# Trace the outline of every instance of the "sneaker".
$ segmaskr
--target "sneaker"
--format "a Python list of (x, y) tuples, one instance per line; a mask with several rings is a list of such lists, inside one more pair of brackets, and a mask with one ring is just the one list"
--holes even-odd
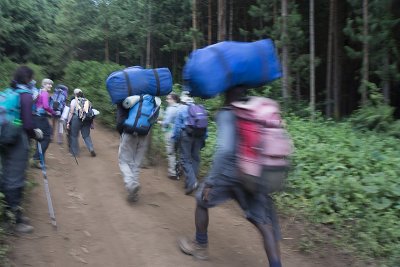
[(178, 179), (180, 178), (175, 175), (168, 175), (168, 178), (172, 180), (180, 180)]
[(139, 185), (131, 189), (128, 189), (128, 202), (133, 203), (133, 202), (137, 202), (139, 197), (138, 195), (139, 189), (140, 191), (140, 187)]
[(198, 184), (196, 181), (192, 186), (188, 186), (185, 191), (186, 196), (187, 195), (191, 195), (190, 194), (197, 189), (198, 185)]
[(208, 246), (207, 244), (200, 244), (196, 241), (185, 237), (182, 237), (178, 239), (178, 245), (182, 252), (186, 254), (194, 256), (196, 259), (203, 260), (207, 260), (209, 259)]
[(90, 152), (90, 153), (92, 157), (96, 157), (96, 154), (94, 150), (93, 150), (91, 151)]
[(27, 224), (29, 225), (30, 223), (30, 218), (26, 216), (21, 216), (20, 220), (21, 220), (22, 223)]
[(17, 223), (14, 228), (14, 231), (17, 233), (21, 233), (23, 234), (28, 233), (32, 233), (34, 229), (34, 227), (28, 224), (24, 223)]

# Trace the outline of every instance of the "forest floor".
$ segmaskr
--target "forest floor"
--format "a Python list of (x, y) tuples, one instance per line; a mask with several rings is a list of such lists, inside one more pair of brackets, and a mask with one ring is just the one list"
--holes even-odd
[[(210, 261), (198, 261), (180, 252), (177, 246), (177, 236), (194, 236), (194, 216), (195, 198), (184, 194), (183, 181), (174, 181), (167, 178), (165, 164), (161, 163), (153, 168), (142, 169), (140, 177), (142, 186), (139, 202), (132, 204), (127, 203), (122, 177), (119, 170), (117, 157), (119, 141), (118, 134), (96, 124), (96, 129), (91, 132), (97, 156), (92, 158), (82, 144), (78, 166), (68, 152), (66, 145), (62, 146), (52, 143), (47, 153), (48, 178), (58, 226), (55, 230), (50, 223), (43, 185), (43, 176), (39, 169), (30, 169), (31, 176), (38, 185), (29, 192), (25, 204), (26, 214), (31, 220), (36, 232), (29, 235), (13, 236), (9, 237), (11, 266), (58, 267), (89, 266), (119, 267), (160, 266), (164, 267), (227, 266), (233, 267), (252, 266), (268, 266), (267, 259), (262, 247), (261, 238), (256, 229), (245, 220), (240, 209), (233, 201), (210, 210), (209, 240)], [(283, 267), (334, 267), (359, 266), (351, 255), (339, 251), (328, 243), (323, 243), (313, 249), (312, 253), (304, 254), (298, 250), (305, 229), (301, 222), (292, 217), (280, 217), (283, 239), (281, 246)]]

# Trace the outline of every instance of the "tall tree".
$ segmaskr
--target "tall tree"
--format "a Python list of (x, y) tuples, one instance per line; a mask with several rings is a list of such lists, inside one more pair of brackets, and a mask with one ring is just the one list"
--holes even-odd
[(218, 42), (226, 40), (226, 0), (218, 0)]
[(310, 34), (310, 87), (310, 108), (312, 115), (313, 119), (315, 115), (315, 43), (314, 22), (314, 0), (310, 0), (309, 4), (310, 4), (309, 12), (310, 28), (309, 30)]
[[(197, 0), (192, 0), (192, 27), (193, 31), (197, 32), (198, 31), (197, 22)], [(192, 49), (195, 50), (197, 49), (197, 40), (196, 36), (193, 36), (193, 45)]]
[(282, 69), (283, 73), (282, 82), (282, 97), (286, 100), (290, 97), (289, 78), (289, 54), (288, 33), (287, 23), (288, 21), (288, 5), (287, 0), (282, 0), (281, 3), (282, 28), (281, 34), (282, 52)]
[(363, 37), (362, 41), (363, 47), (363, 51), (362, 72), (361, 92), (362, 96), (362, 103), (364, 106), (367, 102), (367, 84), (369, 81), (369, 33), (368, 35), (369, 29), (368, 7), (368, 0), (363, 0), (362, 8), (363, 12), (361, 13), (363, 13), (362, 18), (363, 16)]
[(211, 45), (212, 43), (212, 0), (208, 0), (208, 32), (207, 36), (208, 40), (208, 45)]

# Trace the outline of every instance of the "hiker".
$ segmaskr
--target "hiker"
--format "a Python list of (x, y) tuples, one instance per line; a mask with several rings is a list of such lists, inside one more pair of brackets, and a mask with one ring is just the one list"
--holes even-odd
[(52, 133), (51, 140), (54, 140), (54, 133), (57, 133), (57, 142), (59, 145), (63, 143), (63, 137), (64, 127), (63, 122), (61, 118), (62, 113), (66, 105), (66, 101), (68, 96), (68, 87), (64, 85), (60, 84), (58, 84), (55, 88), (54, 92), (50, 99), (50, 105), (54, 111), (59, 111), (58, 115), (52, 117)]
[(148, 138), (148, 134), (152, 126), (157, 120), (161, 103), (161, 99), (147, 94), (143, 95), (130, 96), (122, 103), (117, 103), (117, 130), (120, 134), (120, 142), (118, 154), (119, 166), (122, 173), (125, 186), (128, 193), (127, 201), (131, 203), (137, 202), (139, 198), (140, 183), (139, 176), (140, 167), (143, 161), (147, 146)]
[(96, 155), (90, 135), (91, 126), (93, 122), (93, 114), (88, 114), (92, 112), (92, 110), (90, 101), (85, 98), (83, 93), (81, 89), (77, 88), (73, 90), (75, 98), (71, 100), (69, 113), (67, 121), (67, 130), (70, 131), (70, 152), (73, 156), (78, 157), (80, 152), (79, 149), (79, 145), (78, 136), (80, 131), (87, 148), (89, 151), (92, 157), (95, 157)]
[(178, 95), (174, 93), (170, 93), (166, 98), (168, 105), (165, 111), (162, 121), (159, 121), (165, 134), (165, 142), (168, 160), (168, 178), (175, 180), (178, 179), (176, 171), (176, 154), (175, 143), (172, 138), (174, 126), (174, 124), (179, 106), (180, 99)]
[(200, 150), (204, 147), (207, 134), (206, 132), (207, 128), (202, 128), (199, 134), (195, 133), (193, 127), (189, 126), (190, 114), (189, 116), (190, 107), (195, 105), (193, 98), (189, 97), (186, 92), (183, 92), (181, 98), (182, 105), (180, 105), (177, 112), (173, 134), (172, 138), (179, 148), (180, 160), (183, 166), (183, 171), (186, 177), (185, 184), (185, 194), (188, 195), (192, 193), (198, 186), (198, 181), (197, 176), (199, 171), (200, 159)]
[[(46, 78), (42, 80), (42, 86), (40, 90), (36, 100), (34, 102), (34, 111), (33, 118), (35, 127), (41, 129), (43, 133), (43, 138), (40, 143), (42, 148), (43, 156), (45, 159), (45, 154), (48, 148), (51, 138), (52, 128), (49, 122), (49, 117), (61, 115), (61, 112), (53, 110), (49, 104), (49, 93), (53, 85), (53, 80)], [(36, 151), (33, 157), (33, 161), (32, 166), (41, 169), (40, 162), (40, 158), (38, 149), (36, 147)]]
[(234, 199), (244, 211), (247, 219), (258, 229), (262, 236), (265, 251), (268, 257), (270, 267), (282, 267), (279, 248), (280, 232), (277, 217), (272, 199), (268, 194), (264, 194), (260, 192), (252, 193), (246, 190), (239, 176), (238, 168), (236, 162), (236, 148), (237, 140), (236, 118), (232, 108), (231, 103), (238, 100), (245, 90), (239, 87), (236, 87), (229, 90), (225, 93), (225, 104), (216, 115), (217, 131), (216, 150), (214, 156), (212, 165), (208, 175), (205, 180), (196, 192), (196, 202), (195, 219), (196, 231), (194, 240), (187, 238), (179, 238), (178, 243), (181, 251), (202, 260), (208, 259), (208, 226), (209, 220), (208, 209), (216, 206), (230, 199)]
[(26, 178), (25, 173), (28, 164), (30, 147), (28, 138), (32, 138), (40, 141), (43, 137), (43, 132), (39, 129), (34, 127), (32, 112), (32, 93), (30, 85), (34, 74), (32, 69), (26, 66), (20, 66), (15, 73), (11, 85), (12, 90), (21, 90), (19, 97), (20, 105), (20, 118), (22, 122), (22, 126), (23, 130), (19, 135), (15, 143), (1, 148), (0, 151), (2, 171), (0, 173), (0, 190), (4, 195), (4, 199), (8, 210), (15, 216), (15, 223), (13, 230), (18, 233), (31, 233), (34, 229), (29, 223), (29, 218), (22, 215), (21, 205)]

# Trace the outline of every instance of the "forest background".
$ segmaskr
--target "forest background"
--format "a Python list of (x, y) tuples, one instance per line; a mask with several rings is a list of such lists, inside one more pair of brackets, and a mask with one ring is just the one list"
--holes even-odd
[[(272, 0), (69, 0), (0, 0), (0, 88), (6, 88), (18, 64), (27, 64), (35, 69), (35, 78), (40, 85), (41, 78), (48, 77), (73, 89), (79, 87), (102, 113), (101, 120), (111, 127), (115, 124), (114, 111), (105, 88), (105, 80), (112, 71), (135, 65), (151, 68), (168, 67), (173, 74), (176, 92), (180, 90), (182, 68), (191, 51), (224, 40), (251, 41), (267, 38), (274, 39), (282, 64), (283, 78), (252, 93), (273, 97), (282, 103), (289, 130), (295, 142), (296, 150), (287, 191), (275, 196), (282, 212), (302, 217), (315, 224), (333, 229), (336, 234), (332, 242), (342, 245), (360, 257), (373, 260), (382, 266), (400, 266), (400, 260), (400, 149), (400, 123), (397, 119), (400, 115), (400, 2), (395, 0), (310, 0), (306, 1)], [(203, 175), (209, 166), (215, 141), (215, 124), (211, 122), (210, 135), (203, 153)], [(300, 241), (299, 245), (305, 252), (318, 248), (318, 240), (312, 237)], [(218, 97), (210, 100), (197, 100), (205, 103), (212, 116), (223, 100)], [(159, 128), (154, 127), (152, 148), (162, 147)]]

